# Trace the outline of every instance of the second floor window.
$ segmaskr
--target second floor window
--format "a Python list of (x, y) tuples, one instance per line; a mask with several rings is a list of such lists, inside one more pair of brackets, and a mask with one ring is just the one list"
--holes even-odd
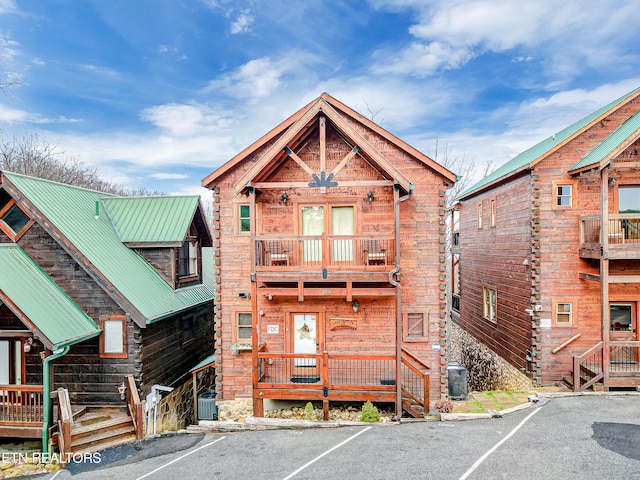
[(477, 206), (477, 228), (480, 229), (483, 227), (482, 219), (483, 211), (482, 204), (480, 201)]
[(490, 225), (491, 227), (495, 227), (496, 225), (497, 209), (496, 201), (497, 202), (495, 198), (494, 198), (490, 200)]
[(573, 324), (572, 317), (572, 313), (573, 307), (572, 303), (566, 302), (560, 302), (556, 304), (556, 326), (570, 326)]
[(198, 243), (196, 239), (187, 239), (183, 244), (179, 250), (179, 276), (183, 277), (188, 276), (198, 275)]
[(556, 185), (556, 206), (561, 207), (572, 207), (572, 185)]
[(246, 204), (240, 204), (239, 207), (239, 233), (246, 233), (250, 232), (250, 206)]

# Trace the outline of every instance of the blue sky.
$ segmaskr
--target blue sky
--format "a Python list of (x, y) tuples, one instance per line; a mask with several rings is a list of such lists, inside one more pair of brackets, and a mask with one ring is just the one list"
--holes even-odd
[(640, 85), (640, 54), (635, 23), (640, 10), (637, 0), (601, 0), (597, 2), (545, 0), (365, 0), (327, 2), (318, 0), (45, 0), (0, 0), (0, 79), (16, 78), (21, 84), (0, 95), (0, 124), (4, 136), (33, 132), (88, 165), (97, 167), (105, 178), (126, 185), (176, 193), (199, 193), (200, 180), (306, 103), (326, 91), (428, 155), (434, 155), (436, 146), (467, 162), (499, 166), (523, 150)]

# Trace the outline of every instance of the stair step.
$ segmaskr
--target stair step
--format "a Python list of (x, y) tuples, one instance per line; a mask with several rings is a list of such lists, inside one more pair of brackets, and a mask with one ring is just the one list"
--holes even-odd
[(86, 449), (88, 446), (100, 444), (123, 436), (128, 436), (133, 433), (135, 435), (135, 430), (132, 423), (118, 428), (114, 428), (78, 438), (72, 438), (71, 445), (73, 451), (80, 449)]
[(128, 435), (114, 438), (109, 441), (105, 441), (98, 444), (90, 445), (86, 445), (79, 448), (73, 448), (73, 453), (76, 454), (95, 453), (99, 451), (105, 450), (126, 444), (132, 443), (137, 440), (134, 434)]
[(94, 423), (84, 423), (82, 422), (74, 424), (71, 429), (71, 435), (72, 439), (78, 438), (95, 433), (121, 427), (122, 426), (131, 426), (133, 429), (133, 425), (131, 417), (124, 415), (120, 415), (115, 417), (107, 417), (106, 419), (98, 421)]

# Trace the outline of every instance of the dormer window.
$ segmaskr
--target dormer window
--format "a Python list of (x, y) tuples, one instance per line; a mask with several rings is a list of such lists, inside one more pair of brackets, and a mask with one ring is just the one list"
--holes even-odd
[(31, 225), (33, 221), (18, 205), (11, 197), (7, 201), (0, 203), (0, 229), (15, 242), (22, 236)]
[(188, 237), (179, 249), (179, 276), (182, 277), (195, 276), (199, 274), (198, 267), (199, 262), (198, 247), (198, 242), (196, 238)]

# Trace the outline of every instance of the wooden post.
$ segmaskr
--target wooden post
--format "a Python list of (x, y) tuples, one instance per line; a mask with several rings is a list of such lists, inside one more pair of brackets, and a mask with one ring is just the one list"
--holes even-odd
[(608, 391), (610, 353), (609, 341), (610, 319), (609, 294), (609, 261), (608, 238), (608, 173), (609, 169), (608, 167), (601, 170), (600, 215), (600, 241), (601, 245), (600, 268), (600, 273), (602, 332), (603, 350), (602, 356), (605, 391)]

